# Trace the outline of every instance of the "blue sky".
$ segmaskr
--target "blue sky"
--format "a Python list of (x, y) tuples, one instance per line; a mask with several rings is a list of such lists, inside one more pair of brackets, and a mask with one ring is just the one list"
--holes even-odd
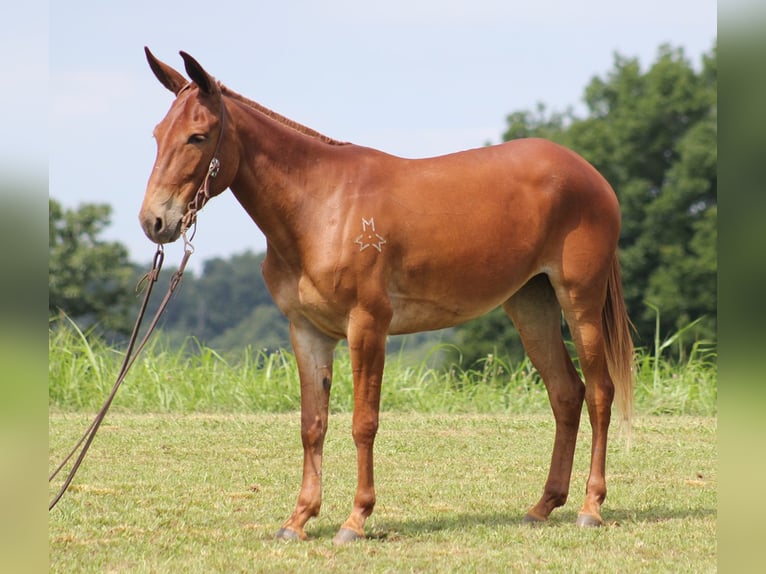
[[(662, 42), (683, 47), (693, 63), (712, 47), (718, 26), (715, 0), (643, 0), (639, 3), (602, 0), (516, 2), (505, 0), (391, 0), (373, 3), (346, 0), (245, 2), (153, 1), (107, 2), (73, 0), (49, 4), (48, 150), (50, 195), (70, 208), (87, 201), (112, 204), (114, 218), (106, 236), (126, 244), (135, 262), (148, 262), (154, 249), (137, 224), (137, 214), (156, 149), (151, 132), (169, 108), (173, 97), (155, 80), (144, 59), (143, 46), (147, 44), (159, 58), (183, 70), (178, 50), (190, 52), (209, 72), (231, 88), (325, 134), (407, 157), (426, 157), (500, 141), (507, 113), (534, 107), (539, 101), (558, 111), (570, 106), (582, 110), (581, 95), (591, 78), (611, 70), (614, 52), (639, 58), (645, 68), (652, 63)], [(208, 204), (200, 218), (192, 267), (199, 270), (203, 259), (265, 248), (265, 239), (228, 192)], [(19, 54), (40, 49), (38, 41), (25, 36), (13, 44)], [(23, 80), (45, 84), (43, 79), (24, 77), (23, 61), (13, 69)], [(26, 154), (29, 149), (10, 149), (6, 141), (2, 154)], [(176, 261), (171, 248), (167, 261)]]

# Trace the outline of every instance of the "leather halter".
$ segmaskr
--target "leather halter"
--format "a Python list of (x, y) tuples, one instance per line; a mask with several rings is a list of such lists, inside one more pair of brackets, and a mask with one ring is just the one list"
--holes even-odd
[[(214, 152), (212, 157), (209, 163), (207, 172), (194, 198), (189, 202), (186, 212), (181, 221), (182, 227), (182, 232), (186, 242), (186, 231), (196, 223), (196, 213), (201, 210), (211, 197), (209, 187), (211, 179), (217, 177), (220, 171), (221, 164), (219, 157), (223, 139), (223, 135), (226, 127), (227, 113), (223, 95), (221, 94), (220, 102), (221, 114), (220, 128)], [(179, 90), (179, 94), (191, 86), (191, 83)]]

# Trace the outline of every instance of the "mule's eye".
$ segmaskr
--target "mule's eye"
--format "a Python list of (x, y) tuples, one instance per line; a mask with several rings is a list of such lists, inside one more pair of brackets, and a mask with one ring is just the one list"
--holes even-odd
[(193, 134), (188, 138), (187, 143), (192, 144), (198, 144), (203, 142), (207, 140), (207, 136), (203, 134)]

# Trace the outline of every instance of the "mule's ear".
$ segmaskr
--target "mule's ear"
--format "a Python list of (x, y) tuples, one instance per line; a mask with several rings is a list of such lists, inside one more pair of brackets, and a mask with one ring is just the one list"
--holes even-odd
[(145, 53), (150, 67), (155, 75), (162, 85), (172, 92), (177, 95), (180, 91), (188, 82), (184, 76), (171, 67), (157, 59), (146, 46)]
[(214, 78), (208, 74), (196, 60), (186, 52), (182, 51), (180, 53), (184, 61), (186, 70), (189, 76), (199, 87), (202, 92), (209, 95), (218, 94), (220, 90)]

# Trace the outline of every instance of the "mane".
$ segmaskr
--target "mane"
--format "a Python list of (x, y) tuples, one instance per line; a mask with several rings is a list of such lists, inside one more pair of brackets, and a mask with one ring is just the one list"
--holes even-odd
[(339, 146), (344, 145), (349, 145), (349, 143), (337, 140), (324, 135), (312, 129), (279, 114), (254, 101), (249, 99), (234, 91), (219, 82), (219, 86), (221, 90), (222, 94), (246, 105), (286, 126), (291, 128), (303, 134), (319, 140), (326, 144)]

